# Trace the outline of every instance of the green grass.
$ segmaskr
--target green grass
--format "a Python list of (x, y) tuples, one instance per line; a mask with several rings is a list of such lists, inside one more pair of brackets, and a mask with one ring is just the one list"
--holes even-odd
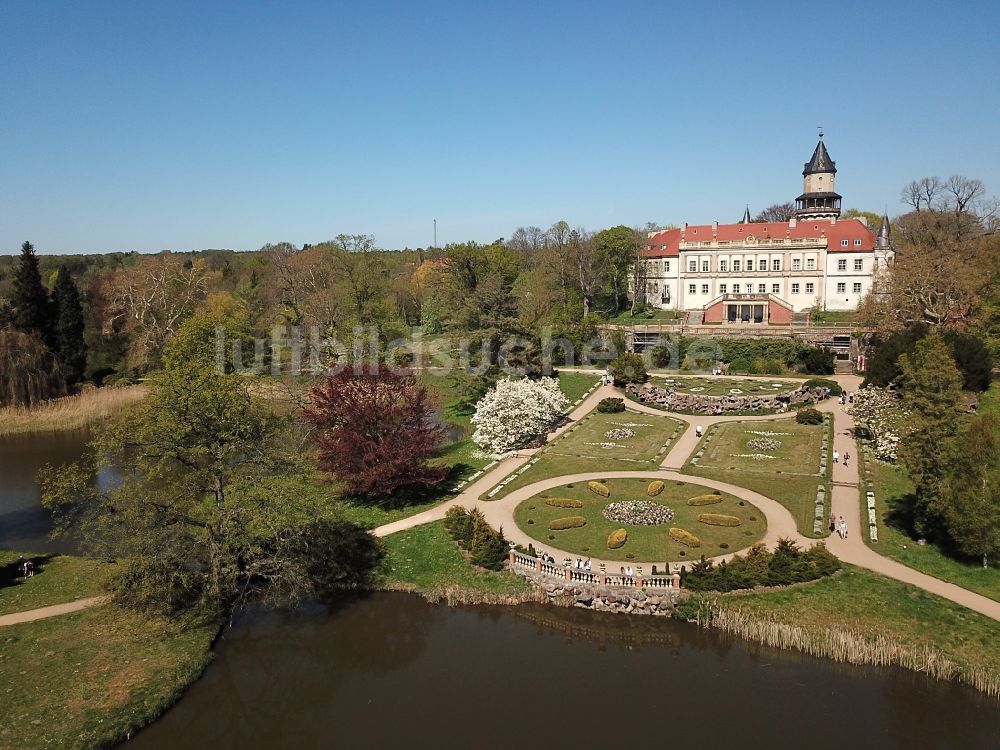
[(815, 323), (852, 323), (856, 321), (857, 315), (856, 311), (823, 311), (819, 310), (811, 312), (810, 316), (810, 320)]
[[(661, 450), (669, 440), (671, 444), (682, 434), (687, 424), (675, 419), (629, 411), (616, 414), (603, 414), (594, 410), (537, 454), (539, 461), (491, 497), (485, 492), (481, 499), (496, 500), (519, 488), (540, 480), (580, 472), (611, 470), (649, 470), (659, 465), (669, 449)], [(636, 433), (634, 437), (612, 441), (619, 447), (607, 449), (591, 443), (610, 442), (605, 435), (610, 429), (632, 429)], [(631, 427), (623, 427), (623, 423), (635, 425)]]
[(626, 311), (608, 319), (606, 323), (613, 324), (636, 325), (678, 322), (683, 318), (683, 313), (675, 310), (666, 310), (656, 309), (634, 316)]
[(1000, 675), (1000, 641), (997, 637), (997, 622), (917, 588), (848, 565), (841, 574), (806, 585), (770, 591), (723, 595), (714, 600), (722, 606), (742, 610), (762, 619), (795, 625), (817, 635), (825, 630), (848, 631), (871, 641), (880, 637), (918, 652), (931, 649), (956, 663), (963, 670), (982, 669), (992, 673), (996, 680)]
[[(703, 554), (709, 557), (736, 551), (757, 542), (766, 530), (766, 521), (759, 509), (735, 496), (723, 493), (723, 502), (704, 506), (687, 506), (688, 498), (709, 493), (708, 488), (684, 482), (668, 481), (661, 494), (651, 498), (646, 494), (650, 479), (611, 479), (607, 483), (612, 492), (609, 498), (600, 497), (589, 489), (586, 482), (555, 488), (525, 500), (515, 509), (515, 520), (521, 530), (538, 541), (542, 548), (553, 547), (582, 556), (653, 562), (696, 560)], [(615, 500), (647, 500), (667, 506), (675, 512), (674, 521), (654, 526), (625, 526), (630, 537), (623, 547), (613, 550), (607, 548), (608, 534), (624, 525), (607, 519), (601, 514), (604, 507)], [(696, 520), (701, 513), (722, 513), (743, 518), (743, 525), (735, 527), (710, 526)], [(588, 519), (584, 527), (561, 530), (549, 530), (548, 523), (557, 518), (578, 515)], [(695, 548), (682, 545), (668, 535), (670, 527), (679, 527), (699, 537), (702, 546)], [(559, 508), (546, 505), (545, 498), (569, 498), (582, 500), (583, 508)], [(728, 548), (719, 547), (724, 542)]]
[(515, 597), (526, 593), (531, 589), (523, 577), (510, 572), (483, 571), (471, 565), (446, 532), (441, 521), (419, 526), (385, 537), (386, 556), (383, 566), (386, 586), (418, 589), (427, 592), (435, 592), (459, 587), (468, 593), (486, 598)]
[[(827, 428), (822, 425), (801, 425), (791, 420), (721, 423), (709, 429), (698, 448), (706, 451), (697, 464), (688, 463), (682, 468), (683, 473), (716, 479), (747, 488), (766, 496), (784, 505), (794, 516), (799, 533), (812, 537), (817, 489), (821, 483), (828, 487), (829, 465), (825, 476), (817, 476), (806, 472), (819, 472), (820, 445), (823, 432)], [(775, 455), (775, 460), (759, 461), (735, 457), (728, 454), (758, 452), (746, 447), (746, 442), (756, 436), (747, 434), (748, 430), (793, 433), (788, 436), (774, 436), (784, 444), (777, 450), (767, 455)]]
[(981, 394), (978, 409), (978, 414), (992, 414), (1000, 417), (1000, 380), (995, 380), (987, 391)]
[[(875, 494), (879, 539), (878, 543), (872, 543), (866, 529), (862, 532), (866, 543), (874, 550), (907, 566), (931, 576), (947, 581), (1000, 602), (1000, 567), (991, 567), (984, 570), (978, 561), (957, 559), (935, 544), (920, 545), (907, 532), (898, 521), (893, 520), (893, 510), (906, 502), (905, 497), (914, 490), (903, 469), (897, 466), (872, 461), (870, 465), (871, 479)], [(860, 498), (863, 518), (867, 518), (867, 504), (864, 485), (861, 487)]]
[(571, 405), (594, 385), (599, 380), (598, 376), (591, 373), (587, 373), (568, 371), (558, 371), (557, 378), (562, 391)]
[(72, 601), (76, 599), (94, 596), (103, 593), (103, 583), (109, 568), (108, 564), (82, 557), (58, 555), (54, 556), (23, 553), (36, 564), (36, 574), (30, 579), (15, 577), (16, 562), (19, 552), (0, 550), (0, 568), (3, 572), (0, 576), (0, 615), (8, 614)]
[(110, 604), (76, 613), (0, 629), (4, 644), (0, 654), (0, 748), (105, 747), (123, 740), (126, 734), (154, 719), (176, 699), (182, 690), (199, 676), (210, 658), (210, 645), (217, 630), (216, 624), (186, 625), (146, 614), (138, 614)]

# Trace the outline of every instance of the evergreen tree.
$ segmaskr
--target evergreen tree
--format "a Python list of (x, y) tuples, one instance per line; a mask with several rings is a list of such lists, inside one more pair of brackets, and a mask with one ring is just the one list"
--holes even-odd
[(1000, 553), (1000, 417), (988, 414), (975, 418), (966, 430), (955, 440), (945, 480), (948, 501), (944, 514), (949, 534), (961, 553), (981, 558), (985, 569), (990, 557), (996, 558)]
[(38, 261), (31, 243), (27, 241), (23, 243), (17, 268), (15, 272), (13, 302), (15, 310), (14, 315), (14, 326), (24, 332), (37, 335), (49, 346), (52, 342), (52, 322), (48, 295), (42, 283)]
[(950, 444), (957, 432), (960, 421), (963, 378), (955, 363), (950, 348), (939, 332), (933, 331), (918, 342), (912, 354), (903, 353), (898, 361), (901, 372), (898, 383), (902, 389), (903, 404), (911, 415), (914, 429), (901, 441), (898, 454), (915, 485), (914, 530), (925, 536), (938, 527), (943, 508), (943, 479), (948, 465)]
[(81, 380), (86, 366), (87, 356), (87, 348), (84, 338), (85, 324), (79, 290), (71, 277), (67, 267), (63, 265), (59, 269), (52, 292), (52, 304), (55, 321), (53, 340), (54, 350), (65, 370), (68, 381), (72, 383)]

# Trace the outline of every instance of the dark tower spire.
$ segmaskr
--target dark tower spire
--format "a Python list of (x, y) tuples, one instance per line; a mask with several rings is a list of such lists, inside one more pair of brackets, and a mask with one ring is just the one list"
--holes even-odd
[(748, 205), (747, 205), (744, 213), (739, 223), (743, 224), (747, 224), (751, 223), (751, 219)]
[(804, 166), (803, 174), (804, 182), (803, 193), (795, 201), (795, 217), (801, 219), (835, 219), (840, 216), (842, 196), (835, 192), (836, 166), (826, 149), (821, 129), (819, 140), (810, 159)]
[(884, 247), (886, 248), (891, 246), (890, 225), (889, 219), (886, 213), (884, 212), (877, 236), (877, 246), (881, 248)]

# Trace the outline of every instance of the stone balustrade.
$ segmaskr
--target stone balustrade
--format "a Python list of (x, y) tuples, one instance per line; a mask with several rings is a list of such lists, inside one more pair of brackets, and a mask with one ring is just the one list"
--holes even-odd
[(638, 573), (632, 576), (610, 575), (600, 571), (590, 571), (570, 566), (544, 562), (539, 559), (511, 549), (509, 560), (511, 568), (517, 571), (526, 571), (570, 582), (618, 588), (645, 589), (680, 589), (680, 575), (675, 573), (655, 576)]

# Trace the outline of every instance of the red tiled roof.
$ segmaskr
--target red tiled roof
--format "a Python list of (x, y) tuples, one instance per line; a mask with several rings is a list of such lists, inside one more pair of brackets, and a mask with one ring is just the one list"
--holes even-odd
[[(797, 220), (795, 228), (790, 228), (788, 222), (737, 224), (720, 224), (714, 234), (712, 225), (692, 225), (683, 230), (685, 242), (718, 240), (725, 241), (740, 241), (751, 235), (758, 239), (771, 238), (815, 239), (824, 236), (828, 239), (828, 252), (871, 252), (874, 248), (876, 240), (875, 234), (859, 219), (843, 219), (833, 224), (828, 220)], [(676, 228), (655, 234), (646, 240), (645, 257), (675, 257), (679, 255), (679, 247), (682, 237), (682, 229)], [(861, 240), (861, 246), (855, 246), (855, 240)], [(849, 241), (846, 247), (841, 244), (843, 240)]]

